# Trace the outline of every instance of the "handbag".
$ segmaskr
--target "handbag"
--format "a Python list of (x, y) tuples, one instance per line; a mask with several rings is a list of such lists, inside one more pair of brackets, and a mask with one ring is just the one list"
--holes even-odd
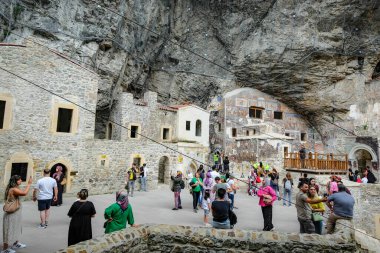
[(323, 216), (318, 213), (312, 213), (312, 220), (315, 221), (323, 221)]
[(67, 183), (67, 179), (65, 178), (64, 177), (60, 184), (63, 185), (65, 185)]
[(12, 198), (12, 200), (11, 201), (8, 197), (4, 204), (3, 209), (3, 211), (9, 214), (12, 213), (16, 212), (20, 207), (20, 203), (19, 198)]

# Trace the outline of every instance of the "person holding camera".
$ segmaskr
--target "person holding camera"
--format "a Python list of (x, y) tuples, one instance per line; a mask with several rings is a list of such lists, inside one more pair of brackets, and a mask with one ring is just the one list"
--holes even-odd
[(172, 175), (171, 174), (172, 185), (171, 189), (174, 194), (174, 201), (175, 205), (173, 209), (171, 210), (175, 210), (182, 209), (181, 200), (180, 193), (181, 195), (181, 190), (184, 189), (185, 184), (182, 178), (182, 173), (181, 171), (177, 171), (177, 175), (175, 177)]

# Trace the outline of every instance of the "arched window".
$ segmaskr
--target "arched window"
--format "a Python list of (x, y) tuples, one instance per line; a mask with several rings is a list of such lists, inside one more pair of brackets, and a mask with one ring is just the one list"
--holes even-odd
[(108, 124), (107, 139), (110, 140), (112, 139), (112, 131), (113, 131), (112, 127), (112, 123), (110, 123)]
[(196, 123), (196, 136), (201, 136), (201, 129), (202, 125), (201, 120), (197, 120)]
[(376, 79), (380, 77), (380, 61), (376, 66), (373, 73), (372, 78), (372, 79)]

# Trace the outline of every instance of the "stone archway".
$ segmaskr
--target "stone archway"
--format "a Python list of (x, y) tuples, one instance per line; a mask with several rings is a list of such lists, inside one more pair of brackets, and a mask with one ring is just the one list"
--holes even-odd
[(190, 163), (190, 169), (192, 174), (195, 176), (196, 171), (197, 173), (198, 168), (197, 164), (193, 161)]
[(158, 183), (160, 183), (164, 184), (169, 182), (169, 158), (166, 156), (164, 156), (160, 158), (159, 162), (158, 179)]
[(70, 172), (73, 171), (72, 168), (71, 163), (68, 161), (62, 159), (58, 159), (53, 161), (48, 164), (47, 163), (46, 169), (47, 167), (50, 171), (50, 176), (52, 176), (55, 172), (58, 165), (62, 166), (64, 175), (65, 175), (66, 180), (66, 184), (64, 187), (64, 192), (66, 193), (70, 192), (71, 188), (71, 177)]
[(361, 172), (366, 166), (370, 166), (371, 167), (373, 162), (377, 162), (378, 160), (376, 154), (373, 149), (369, 146), (364, 144), (359, 144), (352, 148), (350, 152), (348, 157), (351, 162), (353, 165), (353, 170), (357, 169)]

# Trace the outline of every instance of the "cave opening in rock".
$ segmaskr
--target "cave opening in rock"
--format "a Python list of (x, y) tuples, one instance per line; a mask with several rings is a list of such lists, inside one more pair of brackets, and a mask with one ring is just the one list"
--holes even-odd
[(379, 79), (380, 77), (380, 61), (379, 61), (374, 70), (372, 75), (372, 79)]

